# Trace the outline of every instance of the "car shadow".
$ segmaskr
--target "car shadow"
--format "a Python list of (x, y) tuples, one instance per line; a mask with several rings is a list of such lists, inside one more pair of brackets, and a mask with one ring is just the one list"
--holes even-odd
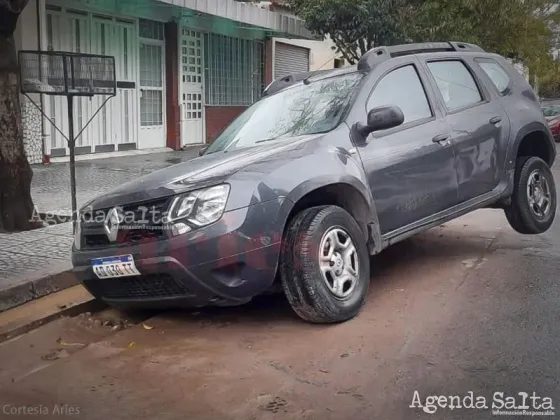
[[(486, 249), (488, 241), (466, 235), (445, 234), (439, 229), (434, 229), (420, 234), (391, 246), (379, 254), (370, 258), (370, 270), (371, 274), (370, 295), (374, 295), (376, 299), (383, 299), (383, 293), (392, 282), (404, 281), (413, 285), (415, 278), (409, 274), (427, 267), (437, 267), (447, 263), (452, 259), (464, 260), (482, 255)], [(275, 323), (301, 323), (301, 319), (294, 313), (282, 292), (271, 295), (258, 296), (245, 305), (230, 307), (213, 307), (178, 310), (169, 310), (158, 314), (166, 319), (189, 322), (204, 320), (203, 324), (212, 325), (229, 325), (233, 323), (254, 323), (258, 324)]]

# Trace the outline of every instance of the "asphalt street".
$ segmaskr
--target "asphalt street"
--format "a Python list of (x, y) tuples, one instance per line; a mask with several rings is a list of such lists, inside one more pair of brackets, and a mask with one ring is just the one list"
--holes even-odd
[[(166, 312), (131, 327), (114, 331), (74, 319), (52, 324), (0, 346), (0, 419), (19, 418), (146, 419), (246, 420), (251, 419), (379, 419), (383, 420), (524, 418), (513, 414), (493, 415), (492, 405), (530, 409), (556, 413), (545, 418), (560, 418), (560, 221), (544, 236), (522, 236), (512, 231), (500, 210), (482, 210), (393, 246), (371, 260), (372, 278), (369, 300), (357, 319), (335, 326), (309, 325), (297, 319), (282, 296), (265, 297), (239, 308)], [(428, 396), (442, 397), (437, 404), (425, 403)], [(471, 395), (480, 408), (467, 408)], [(560, 169), (557, 164), (554, 174), (560, 186)], [(508, 406), (503, 405), (507, 397), (515, 397)], [(523, 400), (523, 392), (535, 398)]]

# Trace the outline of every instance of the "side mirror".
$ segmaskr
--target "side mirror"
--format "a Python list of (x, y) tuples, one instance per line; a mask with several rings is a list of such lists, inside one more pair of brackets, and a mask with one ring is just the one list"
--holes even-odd
[(367, 124), (356, 123), (356, 131), (365, 139), (370, 134), (377, 131), (386, 130), (403, 124), (404, 120), (404, 115), (399, 106), (384, 106), (380, 107), (374, 108), (368, 112), (367, 119)]

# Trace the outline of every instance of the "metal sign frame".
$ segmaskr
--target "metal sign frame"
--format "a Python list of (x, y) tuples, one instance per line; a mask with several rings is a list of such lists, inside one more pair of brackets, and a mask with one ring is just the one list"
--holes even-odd
[[(21, 93), (25, 96), (38, 108), (41, 113), (67, 141), (70, 153), (70, 173), (72, 208), (72, 217), (74, 232), (76, 228), (77, 213), (75, 165), (75, 147), (76, 141), (110, 99), (116, 96), (117, 87), (115, 61), (114, 56), (76, 53), (61, 51), (42, 51), (20, 50), (18, 54), (20, 86)], [(50, 119), (39, 105), (28, 94), (40, 94), (62, 96), (67, 96), (68, 126), (68, 136)], [(74, 132), (74, 124), (73, 101), (74, 97), (92, 97), (96, 95), (102, 95), (107, 97), (76, 136)]]

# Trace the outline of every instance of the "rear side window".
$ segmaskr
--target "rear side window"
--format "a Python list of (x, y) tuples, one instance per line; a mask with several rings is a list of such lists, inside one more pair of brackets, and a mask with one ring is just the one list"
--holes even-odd
[(462, 61), (453, 60), (441, 61), (427, 63), (429, 68), (436, 81), (438, 87), (443, 97), (446, 106), (449, 111), (453, 111), (459, 109), (470, 106), (483, 101), (483, 98), (477, 85), (471, 73)]
[(368, 101), (367, 106), (368, 111), (376, 107), (391, 105), (396, 105), (402, 109), (405, 119), (404, 124), (411, 122), (432, 117), (432, 113), (424, 88), (416, 70), (413, 65), (408, 65), (392, 71), (383, 77), (374, 89)]
[(496, 62), (492, 60), (486, 60), (484, 61), (478, 61), (479, 65), (490, 78), (500, 94), (506, 94), (509, 88), (511, 81), (506, 71)]

